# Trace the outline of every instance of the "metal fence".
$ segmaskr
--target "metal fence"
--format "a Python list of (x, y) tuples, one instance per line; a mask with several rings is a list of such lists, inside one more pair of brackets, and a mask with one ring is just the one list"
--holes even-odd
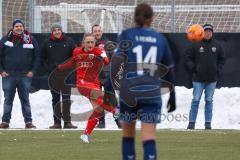
[[(13, 20), (19, 18), (23, 20), (28, 30), (37, 33), (43, 33), (50, 32), (50, 26), (54, 23), (59, 23), (63, 26), (63, 30), (68, 33), (78, 33), (89, 32), (93, 24), (100, 24), (106, 33), (117, 33), (126, 28), (133, 26), (133, 14), (136, 4), (143, 2), (142, 0), (135, 0), (131, 1), (127, 0), (55, 0), (47, 1), (49, 0), (0, 0), (0, 18), (2, 22), (0, 29), (1, 34), (5, 34), (11, 26)], [(197, 23), (201, 24), (208, 23), (212, 23), (216, 32), (240, 32), (240, 2), (233, 0), (214, 0), (210, 1), (198, 0), (148, 0), (147, 3), (151, 4), (154, 10), (155, 14), (153, 25), (154, 28), (160, 32), (185, 32), (187, 27), (192, 24)]]

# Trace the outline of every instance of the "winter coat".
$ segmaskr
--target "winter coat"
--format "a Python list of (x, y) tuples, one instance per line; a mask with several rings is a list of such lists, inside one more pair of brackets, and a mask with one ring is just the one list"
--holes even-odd
[(50, 72), (54, 70), (57, 66), (57, 65), (62, 63), (69, 59), (72, 55), (75, 47), (76, 46), (73, 40), (69, 37), (67, 37), (63, 35), (63, 38), (61, 39), (53, 39), (50, 37), (44, 41), (44, 42), (41, 49), (42, 61), (42, 62), (46, 69)]
[(193, 43), (187, 50), (185, 57), (186, 58), (185, 63), (188, 69), (192, 74), (192, 77), (193, 81), (200, 82), (213, 82), (218, 80), (219, 76), (220, 73), (226, 60), (224, 52), (222, 47), (220, 43), (213, 39), (209, 39), (211, 40), (204, 40), (200, 42), (196, 43)]
[(25, 44), (21, 41), (16, 42), (18, 43), (13, 43), (13, 42), (9, 40), (8, 36), (5, 36), (1, 39), (0, 44), (0, 72), (6, 71), (9, 75), (24, 75), (29, 72), (32, 71), (30, 72), (36, 73), (40, 63), (40, 54), (38, 44), (35, 39), (31, 36), (31, 39), (32, 43), (26, 44)]

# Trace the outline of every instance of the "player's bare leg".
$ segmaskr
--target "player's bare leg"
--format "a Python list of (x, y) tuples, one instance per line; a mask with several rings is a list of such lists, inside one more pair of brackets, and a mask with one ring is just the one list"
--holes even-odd
[(89, 98), (94, 110), (91, 116), (89, 117), (86, 128), (84, 132), (85, 133), (81, 135), (80, 138), (84, 143), (89, 143), (89, 135), (91, 134), (97, 123), (98, 122), (102, 112), (104, 109), (114, 114), (115, 114), (115, 108), (113, 106), (104, 104), (103, 101), (103, 96), (101, 95), (101, 91), (96, 89), (94, 89), (90, 92), (90, 96)]
[(104, 110), (100, 107), (97, 107), (93, 112), (91, 116), (89, 117), (86, 128), (84, 132), (80, 137), (81, 140), (85, 143), (90, 143), (89, 140), (89, 136), (92, 132), (96, 125), (101, 115), (101, 112)]
[(100, 89), (96, 88), (91, 88), (79, 87), (78, 89), (81, 95), (85, 96), (86, 97), (90, 99), (88, 100), (90, 100), (92, 104), (95, 103), (98, 105), (93, 105), (93, 108), (94, 109), (99, 106), (103, 108), (105, 110), (114, 114), (115, 114), (116, 108), (109, 104), (105, 104), (103, 98), (104, 98), (102, 94), (102, 91)]
[(102, 96), (102, 91), (100, 89), (98, 90), (95, 89), (91, 91), (91, 97), (92, 101), (96, 101), (94, 102), (96, 103), (105, 110), (114, 114), (115, 112), (115, 107), (113, 107), (113, 106), (109, 104), (105, 104), (103, 98), (104, 100), (103, 94)]
[(132, 122), (129, 123), (127, 122), (122, 122), (122, 137), (135, 137), (135, 129), (136, 121)]
[(142, 121), (141, 126), (141, 135), (142, 141), (153, 140), (157, 139), (156, 138), (156, 124), (148, 123), (143, 123)]

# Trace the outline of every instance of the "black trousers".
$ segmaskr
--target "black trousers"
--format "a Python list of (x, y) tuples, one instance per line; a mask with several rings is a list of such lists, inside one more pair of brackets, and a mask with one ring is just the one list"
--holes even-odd
[[(63, 117), (64, 122), (71, 122), (70, 112), (70, 108), (71, 104), (70, 95), (65, 95), (60, 93), (54, 92), (56, 91), (51, 91), (52, 97), (52, 103), (53, 111), (54, 123), (61, 124), (61, 120)], [(62, 101), (61, 99), (62, 97)]]
[(53, 72), (49, 79), (49, 85), (51, 90), (52, 98), (53, 115), (54, 119), (54, 123), (62, 124), (61, 123), (61, 119), (65, 120), (63, 121), (65, 122), (69, 122), (71, 121), (70, 112), (71, 101), (70, 99), (71, 91), (71, 87), (65, 84), (65, 80), (67, 73), (68, 72), (63, 72), (55, 71), (57, 72)]

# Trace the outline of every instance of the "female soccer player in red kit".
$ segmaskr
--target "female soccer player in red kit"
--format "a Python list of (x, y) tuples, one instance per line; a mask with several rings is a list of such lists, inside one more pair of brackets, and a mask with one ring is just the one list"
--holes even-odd
[(82, 47), (78, 47), (74, 49), (72, 59), (63, 64), (62, 64), (57, 67), (61, 70), (72, 67), (74, 64), (77, 69), (77, 82), (76, 82), (79, 93), (84, 96), (88, 98), (93, 106), (94, 109), (92, 114), (89, 118), (84, 134), (81, 135), (80, 138), (84, 143), (89, 143), (88, 137), (92, 132), (96, 125), (100, 117), (102, 111), (105, 110), (115, 114), (115, 109), (113, 106), (109, 105), (103, 103), (103, 99), (102, 92), (100, 86), (99, 74), (103, 66), (104, 65), (109, 63), (109, 60), (104, 51), (97, 47), (95, 47), (95, 37), (91, 34), (85, 34), (83, 38)]

